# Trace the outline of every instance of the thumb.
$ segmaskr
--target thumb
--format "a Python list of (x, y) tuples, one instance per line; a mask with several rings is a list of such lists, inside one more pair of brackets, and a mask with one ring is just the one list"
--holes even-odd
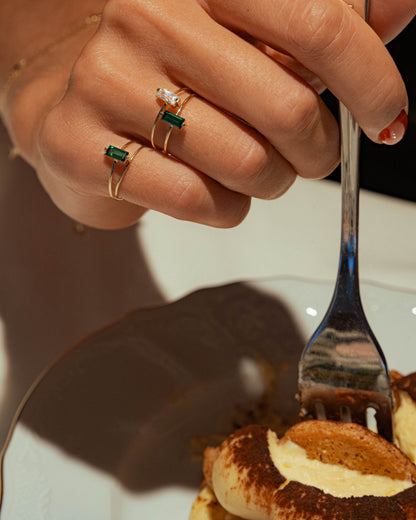
[[(368, 21), (371, 26), (383, 41), (385, 43), (387, 43), (396, 37), (410, 22), (416, 14), (416, 0), (369, 0)], [(354, 0), (363, 10), (364, 4), (364, 0)]]

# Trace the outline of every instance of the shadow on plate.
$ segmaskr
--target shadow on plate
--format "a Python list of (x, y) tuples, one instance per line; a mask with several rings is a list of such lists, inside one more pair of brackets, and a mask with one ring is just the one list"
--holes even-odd
[(73, 348), (51, 368), (32, 393), (23, 410), (18, 422), (69, 454), (112, 475), (122, 486), (134, 492), (145, 491), (166, 485), (197, 486), (201, 477), (201, 456), (204, 445), (218, 442), (235, 428), (253, 422), (268, 424), (278, 430), (293, 422), (298, 412), (295, 398), (297, 379), (297, 363), (305, 342), (290, 312), (280, 300), (243, 283), (198, 291), (170, 305), (132, 312), (119, 321), (87, 338)]

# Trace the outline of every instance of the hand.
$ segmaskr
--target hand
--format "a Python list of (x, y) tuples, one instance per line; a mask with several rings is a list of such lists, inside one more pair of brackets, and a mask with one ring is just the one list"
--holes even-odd
[[(183, 219), (220, 227), (237, 225), (248, 212), (251, 197), (270, 199), (282, 195), (298, 176), (317, 178), (327, 176), (339, 162), (338, 124), (318, 95), (327, 86), (351, 111), (370, 139), (380, 143), (382, 131), (394, 121), (397, 140), (402, 138), (408, 102), (405, 87), (398, 71), (378, 35), (361, 18), (364, 0), (356, 0), (354, 10), (341, 0), (266, 0), (254, 3), (250, 0), (190, 0), (180, 7), (169, 0), (108, 0), (105, 4), (100, 27), (84, 48), (68, 43), (32, 78), (28, 69), (20, 89), (11, 90), (4, 113), (11, 135), (25, 158), (33, 165), (50, 196), (63, 211), (83, 223), (100, 228), (118, 228), (132, 224), (149, 208)], [(183, 109), (186, 127), (172, 130), (167, 149), (173, 157), (150, 148), (150, 138), (155, 118), (162, 104), (156, 99), (156, 88), (176, 89), (186, 87), (196, 94)], [(369, 21), (385, 40), (392, 38), (416, 13), (416, 0), (373, 0)], [(102, 153), (107, 145), (121, 147), (128, 140), (144, 144), (127, 171), (120, 189), (121, 202), (110, 199), (107, 185), (113, 161)], [(169, 127), (163, 122), (158, 122), (154, 143), (160, 151)]]

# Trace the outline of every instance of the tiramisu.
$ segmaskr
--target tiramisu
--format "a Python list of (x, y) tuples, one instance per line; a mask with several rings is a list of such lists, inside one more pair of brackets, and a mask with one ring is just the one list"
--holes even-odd
[(263, 426), (247, 426), (236, 431), (217, 448), (207, 448), (204, 459), (204, 486), (191, 511), (190, 520), (313, 520), (339, 520), (343, 519), (366, 520), (416, 520), (416, 467), (414, 463), (416, 452), (416, 374), (406, 377), (394, 376), (393, 389), (396, 397), (395, 422), (397, 447), (366, 428), (357, 424), (328, 421), (304, 421), (292, 426), (279, 440), (273, 431)]

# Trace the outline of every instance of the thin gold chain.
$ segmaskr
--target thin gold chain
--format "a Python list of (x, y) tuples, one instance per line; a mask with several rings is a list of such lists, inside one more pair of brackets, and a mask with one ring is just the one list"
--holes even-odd
[(100, 23), (102, 15), (98, 13), (89, 15), (82, 20), (81, 22), (65, 31), (58, 39), (51, 42), (28, 57), (24, 57), (14, 64), (5, 83), (0, 90), (0, 99), (5, 95), (14, 79), (20, 74), (23, 69), (30, 65), (40, 57), (48, 53), (65, 41), (80, 32), (85, 28)]

